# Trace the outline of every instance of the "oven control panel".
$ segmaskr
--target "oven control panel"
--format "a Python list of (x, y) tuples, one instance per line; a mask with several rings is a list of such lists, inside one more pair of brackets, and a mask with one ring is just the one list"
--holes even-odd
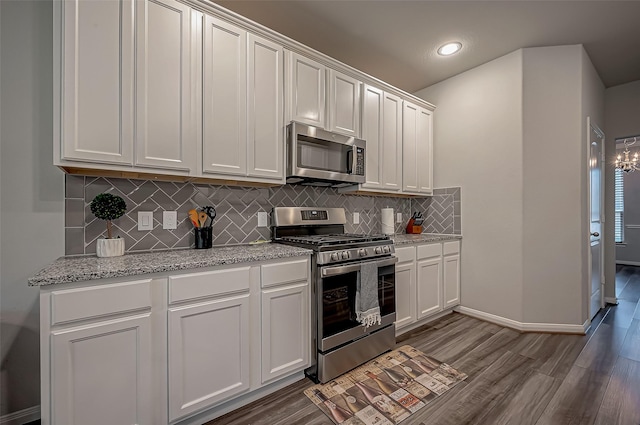
[(337, 263), (346, 261), (363, 260), (383, 256), (387, 256), (393, 254), (395, 251), (393, 244), (383, 244), (385, 245), (371, 246), (358, 248), (342, 249), (337, 249), (333, 251), (319, 252), (317, 256), (317, 264), (321, 265), (326, 264)]

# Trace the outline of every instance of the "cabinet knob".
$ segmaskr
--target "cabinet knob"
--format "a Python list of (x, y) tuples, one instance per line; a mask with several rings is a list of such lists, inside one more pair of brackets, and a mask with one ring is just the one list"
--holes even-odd
[(593, 232), (592, 231), (591, 236), (598, 237), (600, 236), (599, 233), (600, 232)]

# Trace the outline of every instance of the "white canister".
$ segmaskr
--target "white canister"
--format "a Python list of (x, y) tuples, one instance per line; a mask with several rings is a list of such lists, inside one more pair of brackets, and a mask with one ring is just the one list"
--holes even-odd
[(385, 234), (395, 234), (394, 217), (394, 208), (383, 208), (381, 211), (382, 233)]

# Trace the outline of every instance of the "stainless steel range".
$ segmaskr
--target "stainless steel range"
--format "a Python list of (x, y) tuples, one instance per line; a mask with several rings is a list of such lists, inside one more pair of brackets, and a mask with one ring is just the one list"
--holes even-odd
[[(395, 347), (395, 262), (393, 243), (387, 235), (373, 235), (349, 234), (344, 232), (346, 216), (343, 208), (276, 207), (273, 211), (272, 238), (278, 242), (312, 249), (315, 253), (312, 257), (312, 351), (315, 363), (305, 372), (315, 380), (324, 383)], [(366, 262), (377, 265), (378, 300), (382, 318), (381, 323), (366, 328), (356, 320), (355, 295), (361, 267)]]

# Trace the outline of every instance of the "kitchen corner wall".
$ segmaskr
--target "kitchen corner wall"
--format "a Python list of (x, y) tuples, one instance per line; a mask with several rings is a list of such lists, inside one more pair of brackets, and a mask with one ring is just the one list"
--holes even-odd
[[(381, 233), (381, 208), (389, 207), (403, 214), (402, 223), (396, 223), (396, 233), (402, 233), (412, 211), (421, 211), (426, 218), (424, 231), (430, 233), (460, 233), (460, 188), (434, 190), (434, 196), (429, 198), (405, 198), (344, 195), (331, 188), (289, 185), (267, 188), (205, 185), (201, 184), (88, 177), (65, 175), (65, 255), (95, 254), (96, 239), (107, 234), (105, 221), (95, 219), (88, 205), (97, 194), (106, 192), (121, 196), (127, 204), (127, 214), (114, 222), (116, 235), (125, 238), (126, 252), (187, 248), (194, 245), (193, 227), (188, 218), (188, 211), (200, 205), (193, 199), (198, 192), (205, 196), (217, 212), (213, 227), (214, 245), (245, 244), (258, 239), (270, 239), (270, 228), (257, 228), (257, 212), (263, 211), (270, 213), (274, 206), (309, 206), (345, 208), (347, 215), (346, 231), (356, 233)], [(154, 225), (152, 231), (137, 231), (137, 215), (138, 211), (153, 211)], [(177, 230), (162, 230), (162, 211), (178, 211)], [(360, 213), (360, 224), (353, 225), (353, 212)], [(197, 196), (198, 201), (203, 201), (202, 196)]]

